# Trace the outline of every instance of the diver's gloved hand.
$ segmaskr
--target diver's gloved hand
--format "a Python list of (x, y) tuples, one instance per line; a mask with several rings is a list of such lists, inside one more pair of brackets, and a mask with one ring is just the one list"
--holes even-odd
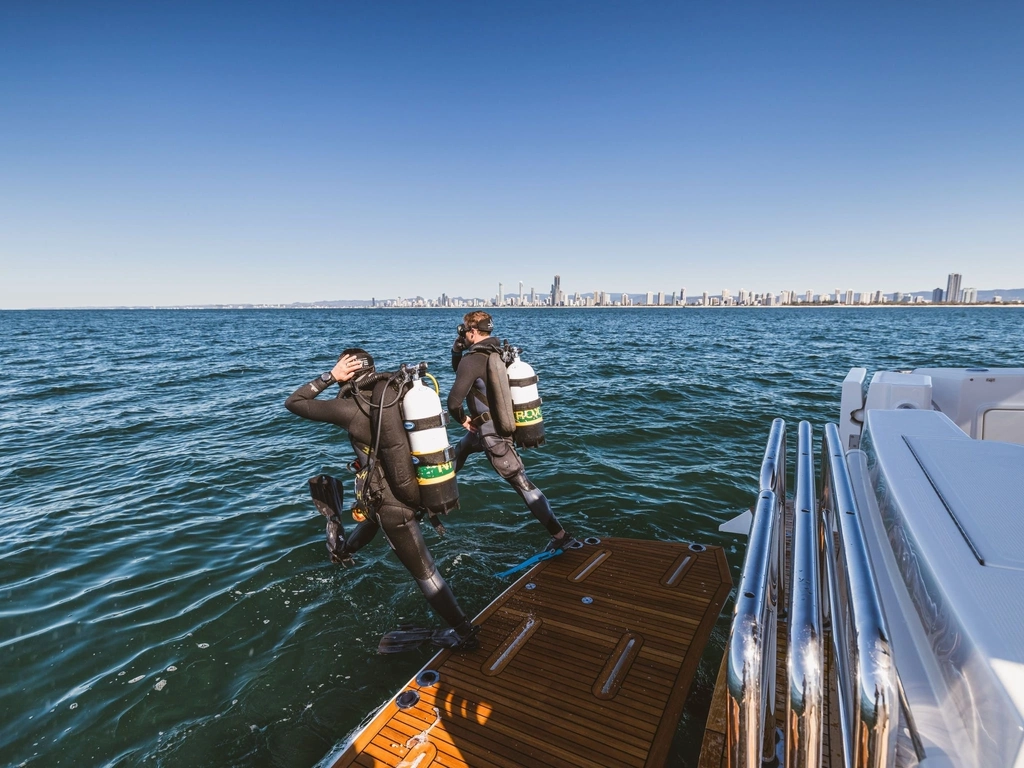
[(453, 371), (457, 371), (459, 363), (460, 362), (464, 351), (469, 348), (468, 341), (462, 336), (458, 336), (453, 344), (451, 352), (452, 365)]
[(345, 568), (354, 565), (354, 561), (349, 553), (345, 552), (345, 541), (341, 521), (335, 515), (327, 520), (326, 529), (326, 544), (332, 563), (342, 564)]

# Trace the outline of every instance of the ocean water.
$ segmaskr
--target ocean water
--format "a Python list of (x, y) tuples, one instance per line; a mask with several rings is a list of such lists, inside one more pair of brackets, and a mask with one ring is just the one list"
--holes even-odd
[[(453, 380), (447, 354), (460, 313), (454, 310), (156, 311), (0, 312), (0, 765), (312, 766), (335, 747), (429, 658), (430, 651), (381, 658), (374, 651), (380, 635), (401, 622), (435, 622), (417, 588), (380, 537), (359, 553), (351, 570), (328, 562), (321, 519), (307, 497), (306, 478), (323, 471), (344, 476), (350, 448), (339, 429), (294, 417), (281, 406), (289, 393), (332, 365), (342, 347), (364, 346), (386, 367), (427, 359), (445, 392)], [(523, 454), (530, 476), (546, 492), (563, 524), (575, 534), (697, 541), (725, 546), (736, 580), (746, 540), (717, 532), (718, 525), (752, 504), (769, 424), (776, 416), (820, 424), (836, 418), (841, 381), (850, 367), (1021, 365), (1023, 312), (1010, 308), (651, 309), (497, 311), (496, 334), (520, 344), (541, 378), (548, 445)], [(449, 517), (444, 540), (426, 526), (427, 543), (468, 614), (479, 611), (510, 582), (493, 576), (541, 549), (548, 536), (480, 455), (459, 475), (462, 506)], [(728, 625), (729, 601), (709, 645), (673, 748), (670, 765), (693, 765)]]

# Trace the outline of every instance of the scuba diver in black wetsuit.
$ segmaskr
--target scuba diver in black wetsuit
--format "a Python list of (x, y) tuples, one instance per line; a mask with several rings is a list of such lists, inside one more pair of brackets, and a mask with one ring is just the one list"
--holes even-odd
[[(466, 315), (452, 350), (452, 365), (457, 375), (447, 400), (448, 410), (453, 420), (461, 424), (467, 431), (456, 447), (456, 474), (460, 471), (469, 454), (484, 451), (496, 472), (509, 483), (525, 502), (530, 511), (552, 536), (546, 547), (546, 551), (573, 548), (581, 545), (558, 522), (545, 495), (529, 479), (511, 437), (504, 437), (497, 432), (490, 413), (492, 399), (495, 393), (489, 391), (487, 368), (489, 355), (501, 354), (498, 340), (490, 335), (493, 330), (493, 319), (484, 311), (475, 311)], [(463, 407), (464, 399), (468, 402), (469, 415)]]
[[(470, 650), (478, 648), (477, 632), (460, 607), (451, 589), (439, 572), (427, 547), (414, 508), (399, 499), (409, 497), (408, 479), (397, 475), (390, 463), (397, 464), (385, 450), (375, 451), (384, 409), (397, 403), (398, 398), (386, 393), (394, 378), (383, 385), (389, 374), (375, 374), (372, 356), (360, 349), (346, 349), (332, 369), (297, 389), (284, 403), (289, 411), (310, 420), (331, 423), (347, 431), (357, 457), (352, 466), (357, 472), (357, 501), (352, 514), (357, 519), (365, 517), (346, 540), (341, 522), (342, 489), (340, 482), (324, 474), (310, 480), (310, 489), (317, 507), (327, 518), (327, 544), (333, 562), (352, 565), (351, 555), (370, 541), (380, 529), (400, 560), (410, 572), (432, 608), (452, 628), (445, 630), (403, 628), (385, 635), (378, 650), (383, 653), (407, 650), (429, 642), (439, 646)], [(317, 397), (333, 383), (346, 384), (337, 398), (316, 401)]]

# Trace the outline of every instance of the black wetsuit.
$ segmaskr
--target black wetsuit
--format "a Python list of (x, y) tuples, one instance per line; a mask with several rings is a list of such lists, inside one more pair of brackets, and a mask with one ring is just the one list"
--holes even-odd
[(487, 391), (487, 354), (496, 353), (501, 347), (496, 337), (488, 336), (470, 347), (464, 353), (457, 347), (452, 350), (452, 363), (456, 373), (456, 379), (450, 391), (447, 402), (448, 411), (454, 421), (461, 424), (467, 416), (462, 404), (465, 399), (476, 430), (466, 433), (456, 447), (456, 472), (460, 471), (469, 454), (484, 451), (496, 472), (509, 483), (522, 498), (531, 512), (553, 537), (564, 530), (555, 517), (545, 496), (528, 478), (512, 439), (497, 434), (493, 421), (486, 417), (481, 420), (481, 414), (489, 414)]
[[(366, 520), (358, 524), (344, 545), (343, 556), (355, 552), (370, 541), (381, 527), (390, 546), (413, 576), (432, 608), (452, 627), (466, 626), (466, 618), (447, 583), (439, 572), (427, 547), (414, 510), (398, 501), (381, 472), (376, 477), (368, 479), (373, 491), (380, 494), (381, 502)], [(371, 441), (370, 409), (352, 396), (322, 400), (314, 399), (329, 386), (318, 378), (295, 391), (285, 402), (285, 407), (295, 414), (314, 421), (331, 423), (347, 431), (359, 465), (366, 463)]]

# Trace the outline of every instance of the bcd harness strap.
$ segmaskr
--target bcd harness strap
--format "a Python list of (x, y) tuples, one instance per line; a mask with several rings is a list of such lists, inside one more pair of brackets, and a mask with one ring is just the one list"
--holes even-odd
[(454, 452), (450, 445), (439, 451), (424, 453), (413, 453), (414, 463), (421, 463), (429, 465), (435, 465), (447, 463), (454, 459)]
[(537, 374), (529, 377), (520, 379), (509, 379), (509, 383), (510, 387), (525, 387), (533, 384), (537, 384), (539, 380)]
[(444, 427), (448, 422), (450, 417), (446, 411), (436, 415), (420, 419), (406, 420), (403, 425), (407, 431), (417, 431), (441, 427)]

